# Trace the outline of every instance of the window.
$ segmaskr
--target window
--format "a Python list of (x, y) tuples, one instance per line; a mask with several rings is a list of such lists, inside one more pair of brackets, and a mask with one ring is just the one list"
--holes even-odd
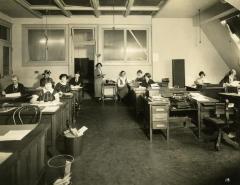
[(66, 36), (66, 29), (63, 27), (57, 27), (48, 25), (48, 27), (52, 27), (46, 29), (42, 27), (32, 27), (30, 26), (24, 27), (23, 32), (23, 38), (27, 38), (23, 40), (23, 63), (27, 65), (52, 65), (50, 64), (56, 65), (65, 63), (67, 61), (67, 57), (66, 42), (67, 41)]
[(12, 53), (11, 46), (12, 46), (11, 41), (11, 24), (5, 21), (0, 19), (0, 77), (5, 76), (11, 75), (12, 71), (11, 58)]
[(0, 39), (8, 41), (10, 41), (10, 28), (6, 27), (7, 26), (0, 25)]
[(149, 56), (150, 52), (149, 45), (149, 28), (134, 28), (128, 27), (130, 28), (118, 28), (114, 29), (110, 28), (104, 28), (102, 29), (103, 35), (103, 46), (102, 50), (103, 56), (103, 62), (112, 63), (134, 63), (148, 63), (150, 58)]

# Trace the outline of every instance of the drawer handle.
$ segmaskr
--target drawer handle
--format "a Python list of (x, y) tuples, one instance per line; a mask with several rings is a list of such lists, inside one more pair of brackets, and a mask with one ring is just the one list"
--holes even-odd
[(166, 125), (162, 124), (156, 124), (156, 127), (161, 128), (162, 127), (166, 127)]
[(165, 111), (165, 109), (159, 108), (157, 108), (156, 111), (159, 112), (161, 111)]

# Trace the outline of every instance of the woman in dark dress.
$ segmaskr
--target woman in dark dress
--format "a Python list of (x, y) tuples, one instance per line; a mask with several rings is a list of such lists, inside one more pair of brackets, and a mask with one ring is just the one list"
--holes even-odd
[(151, 86), (151, 84), (152, 84), (156, 83), (151, 79), (151, 74), (149, 73), (145, 73), (143, 82), (142, 82), (141, 86), (146, 87), (147, 88)]
[(82, 85), (82, 80), (80, 78), (80, 72), (76, 72), (73, 78), (71, 78), (69, 82), (70, 86), (82, 86), (83, 84)]
[(66, 74), (61, 74), (59, 77), (60, 81), (61, 82), (57, 83), (54, 89), (59, 93), (61, 94), (59, 95), (70, 92), (71, 90), (70, 86), (68, 82), (68, 75)]
[(236, 71), (235, 69), (231, 69), (224, 77), (220, 82), (220, 85), (225, 87), (229, 85), (233, 82), (237, 80)]
[(45, 82), (45, 85), (39, 93), (40, 94), (36, 94), (32, 96), (32, 98), (30, 102), (32, 103), (36, 103), (51, 102), (58, 102), (60, 101), (59, 96), (59, 94), (53, 89), (52, 85), (52, 81), (49, 79), (48, 78)]
[(53, 88), (54, 87), (54, 83), (55, 84), (53, 80), (50, 76), (51, 75), (51, 71), (49, 70), (44, 70), (44, 73), (42, 74), (43, 78), (40, 79), (40, 87), (44, 87), (47, 80), (48, 82), (50, 80), (52, 84)]
[(136, 77), (135, 82), (138, 82), (141, 86), (141, 82), (142, 83), (144, 79), (142, 70), (138, 70), (137, 73), (137, 79)]

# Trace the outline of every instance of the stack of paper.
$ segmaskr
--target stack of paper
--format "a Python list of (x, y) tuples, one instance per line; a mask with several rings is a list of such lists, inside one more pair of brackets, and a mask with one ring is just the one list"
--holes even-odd
[(207, 97), (199, 93), (193, 92), (191, 93), (190, 94), (192, 98), (193, 99), (194, 99), (198, 101), (203, 101), (207, 102), (210, 100), (206, 98)]
[(5, 97), (10, 98), (14, 98), (21, 97), (21, 93), (19, 92), (17, 93), (10, 93), (5, 95)]
[(64, 131), (65, 136), (68, 137), (79, 137), (83, 135), (86, 130), (88, 130), (88, 128), (84, 126), (82, 127), (78, 130), (76, 128), (72, 128), (69, 130)]
[(160, 88), (158, 84), (156, 83), (152, 84), (151, 83), (151, 88), (154, 89), (159, 89)]
[(59, 108), (59, 106), (47, 106), (41, 111), (44, 112), (56, 112)]
[(0, 141), (5, 141), (16, 140), (20, 140), (24, 138), (31, 130), (12, 130), (8, 131), (5, 135), (0, 136)]

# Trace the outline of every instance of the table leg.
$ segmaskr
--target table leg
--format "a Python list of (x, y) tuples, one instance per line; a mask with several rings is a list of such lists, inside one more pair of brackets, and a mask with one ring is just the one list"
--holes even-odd
[(198, 139), (202, 138), (201, 137), (201, 103), (198, 102), (197, 104), (198, 108)]

